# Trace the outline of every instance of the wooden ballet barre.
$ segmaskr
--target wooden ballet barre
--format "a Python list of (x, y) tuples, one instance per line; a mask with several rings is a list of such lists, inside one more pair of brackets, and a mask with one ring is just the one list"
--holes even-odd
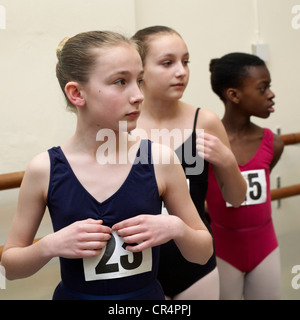
[(271, 190), (271, 200), (277, 200), (293, 196), (300, 195), (300, 184), (296, 184), (298, 185), (293, 185), (285, 187), (274, 189)]
[[(5, 174), (0, 174), (0, 190), (5, 190), (14, 188), (18, 188), (20, 187), (25, 171), (20, 171), (22, 172), (17, 172)], [(293, 196), (300, 195), (300, 184), (296, 184), (298, 185), (293, 185), (279, 188), (271, 190), (271, 200), (277, 200)], [(295, 133), (280, 135), (281, 139), (282, 139), (285, 145), (291, 145), (300, 143), (300, 131), (299, 133)], [(2, 255), (3, 247), (4, 246), (0, 246), (0, 261)], [(35, 239), (34, 242), (38, 241), (40, 239)]]
[(0, 174), (0, 190), (4, 190), (16, 188), (19, 188), (21, 184), (24, 175), (24, 171), (20, 171), (22, 172), (17, 172), (4, 174)]
[[(271, 201), (281, 199), (293, 196), (300, 195), (300, 184), (296, 184), (298, 185), (294, 185), (271, 190)], [(0, 261), (1, 259), (3, 248), (3, 246), (0, 246)], [(41, 239), (34, 239), (33, 243), (34, 243), (40, 240)]]
[[(20, 172), (9, 173), (5, 174), (0, 174), (0, 191), (20, 187), (24, 175), (24, 171), (20, 171)], [(300, 132), (296, 133), (295, 133), (280, 135), (280, 136), (283, 141), (285, 145), (289, 145), (296, 144), (300, 143)]]
[(296, 133), (295, 133), (280, 135), (280, 136), (284, 143), (284, 145), (290, 145), (300, 143), (300, 132)]

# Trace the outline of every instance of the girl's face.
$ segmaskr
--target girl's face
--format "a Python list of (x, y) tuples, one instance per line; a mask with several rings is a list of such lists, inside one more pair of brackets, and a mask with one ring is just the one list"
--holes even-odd
[(141, 59), (136, 49), (130, 45), (124, 44), (117, 46), (94, 49), (98, 54), (97, 63), (90, 76), (88, 83), (83, 86), (83, 93), (86, 104), (84, 112), (88, 113), (89, 120), (101, 128), (109, 128), (118, 131), (119, 125), (119, 121), (127, 121), (127, 131), (134, 130), (139, 114), (139, 105), (143, 100), (143, 96), (140, 90), (140, 84), (143, 78), (143, 69)]
[(274, 112), (273, 104), (274, 105), (273, 100), (275, 96), (270, 87), (271, 81), (270, 74), (267, 68), (263, 66), (259, 66), (257, 67), (250, 67), (248, 71), (248, 76), (243, 81), (242, 87), (240, 90), (241, 96), (240, 105), (242, 106), (242, 110), (248, 114), (246, 115), (251, 115), (256, 116), (261, 118), (265, 118), (269, 117), (270, 113)]
[(181, 37), (176, 34), (160, 34), (158, 35), (150, 36), (148, 43), (149, 48), (144, 65), (144, 80), (142, 88), (145, 95), (155, 98), (165, 100), (180, 99), (188, 83), (189, 77), (189, 70), (188, 66), (189, 60), (189, 55), (187, 47)]

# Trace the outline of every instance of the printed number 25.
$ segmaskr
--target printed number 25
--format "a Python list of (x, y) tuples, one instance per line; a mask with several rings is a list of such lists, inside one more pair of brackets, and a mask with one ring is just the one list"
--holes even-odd
[[(101, 274), (105, 273), (118, 272), (119, 270), (119, 263), (108, 263), (109, 260), (112, 256), (115, 250), (116, 246), (116, 241), (113, 234), (109, 242), (108, 240), (108, 242), (103, 256), (95, 268), (96, 274)], [(128, 255), (124, 255), (120, 256), (120, 263), (123, 268), (127, 270), (130, 270), (138, 268), (141, 265), (142, 261), (142, 252), (138, 252), (134, 253), (130, 253), (133, 255), (133, 259), (131, 263), (128, 258), (129, 257)], [(125, 249), (127, 245), (126, 243), (123, 243), (122, 247)], [(130, 245), (134, 245), (136, 244), (132, 244)]]
[[(260, 184), (259, 181), (254, 181), (256, 180), (254, 179), (259, 177), (258, 173), (250, 173), (248, 174), (249, 190), (251, 187), (251, 191), (249, 193), (250, 198), (254, 200), (258, 200), (261, 197), (262, 193), (262, 189)], [(257, 190), (256, 195), (253, 190), (253, 189), (255, 186)]]

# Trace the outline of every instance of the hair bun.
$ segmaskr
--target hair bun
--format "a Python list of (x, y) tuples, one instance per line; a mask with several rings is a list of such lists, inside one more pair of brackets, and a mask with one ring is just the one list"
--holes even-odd
[(216, 59), (211, 59), (209, 66), (209, 71), (212, 72), (214, 71), (214, 69), (217, 65), (220, 59), (218, 58), (214, 58)]
[(61, 52), (63, 48), (66, 43), (70, 38), (71, 37), (66, 37), (64, 38), (62, 39), (64, 40), (61, 40), (56, 50), (56, 54), (58, 59), (60, 59)]

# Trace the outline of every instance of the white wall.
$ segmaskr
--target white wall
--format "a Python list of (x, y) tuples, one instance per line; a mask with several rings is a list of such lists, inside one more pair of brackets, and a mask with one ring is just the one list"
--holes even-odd
[[(34, 155), (51, 147), (62, 143), (74, 132), (75, 116), (65, 110), (65, 102), (55, 77), (56, 49), (57, 45), (62, 38), (87, 30), (106, 29), (117, 31), (130, 35), (140, 28), (156, 24), (168, 25), (176, 29), (183, 37), (188, 45), (191, 56), (191, 80), (183, 100), (195, 105), (213, 110), (221, 117), (223, 113), (223, 105), (210, 89), (208, 66), (210, 59), (234, 51), (242, 51), (251, 53), (251, 44), (256, 41), (268, 44), (270, 56), (268, 63), (272, 78), (272, 88), (276, 95), (276, 111), (268, 120), (252, 119), (257, 123), (275, 130), (281, 128), (282, 133), (299, 132), (300, 110), (298, 96), (300, 81), (300, 31), (292, 28), (291, 21), (294, 16), (291, 12), (293, 5), (300, 4), (299, 0), (127, 0), (0, 0), (0, 4), (6, 9), (6, 29), (0, 29), (0, 173), (25, 170), (27, 164)], [(294, 290), (291, 286), (291, 269), (293, 265), (300, 264), (300, 254), (295, 241), (299, 242), (300, 216), (299, 208), (300, 196), (281, 201), (281, 208), (277, 209), (276, 203), (273, 203), (275, 225), (279, 238), (282, 254), (284, 289), (283, 298), (300, 299), (300, 290)], [(32, 278), (8, 283), (6, 290), (0, 290), (0, 299), (49, 298), (59, 276), (56, 260)], [(272, 173), (272, 186), (275, 187), (275, 179), (278, 174), (282, 178), (282, 185), (300, 184), (300, 168), (298, 164), (300, 155), (300, 146), (288, 146), (280, 162)], [(4, 242), (16, 205), (18, 190), (0, 191), (0, 245)], [(40, 232), (40, 236), (52, 230), (47, 217)], [(28, 290), (28, 286), (35, 286), (35, 290)]]

